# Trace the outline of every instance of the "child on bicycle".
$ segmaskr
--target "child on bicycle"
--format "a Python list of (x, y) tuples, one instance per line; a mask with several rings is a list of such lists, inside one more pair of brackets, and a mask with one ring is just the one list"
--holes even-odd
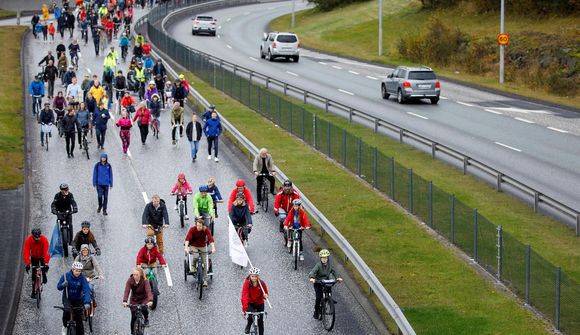
[(248, 236), (251, 231), (252, 225), (252, 219), (248, 205), (245, 200), (244, 196), (245, 195), (241, 192), (236, 195), (236, 199), (233, 203), (229, 213), (229, 216), (233, 225), (237, 228), (243, 227), (247, 227), (247, 235), (242, 237), (246, 241), (241, 241), (246, 243), (247, 246)]
[(319, 319), (319, 308), (322, 297), (323, 291), (323, 285), (317, 281), (324, 280), (330, 280), (335, 279), (339, 282), (342, 282), (342, 278), (338, 277), (335, 271), (330, 262), (330, 252), (326, 249), (322, 249), (319, 253), (320, 261), (312, 269), (309, 274), (309, 281), (314, 284), (314, 288), (316, 296), (315, 301), (315, 307), (313, 317), (315, 319)]
[[(290, 210), (284, 223), (284, 227), (285, 231), (302, 228), (305, 229), (310, 229), (310, 225), (306, 213), (302, 207), (302, 201), (299, 199), (295, 199), (293, 202), (293, 206), (291, 210)], [(302, 234), (300, 232), (298, 236), (300, 242), (300, 246), (299, 255), (301, 261), (304, 261), (303, 252)], [(292, 243), (291, 239), (292, 233), (286, 233), (287, 237), (287, 246), (289, 253), (292, 247)]]
[[(249, 270), (249, 274), (244, 281), (242, 289), (241, 299), (242, 307), (242, 314), (245, 318), (248, 312), (264, 312), (264, 302), (268, 299), (269, 293), (266, 283), (260, 279), (260, 269), (253, 267)], [(259, 335), (264, 335), (264, 328), (263, 315), (258, 315), (258, 323)], [(247, 320), (247, 324), (245, 328), (245, 334), (249, 334), (253, 323), (253, 318), (251, 314)]]
[(176, 184), (172, 187), (171, 194), (176, 196), (176, 202), (174, 210), (178, 210), (177, 206), (179, 202), (179, 195), (183, 196), (183, 199), (185, 203), (185, 220), (189, 220), (187, 213), (188, 213), (187, 208), (187, 194), (192, 194), (192, 189), (190, 185), (187, 181), (184, 172), (179, 172)]
[(214, 205), (215, 218), (218, 218), (217, 203), (219, 202), (223, 202), (223, 199), (219, 190), (216, 184), (215, 185), (216, 179), (212, 177), (209, 177), (207, 181), (208, 193), (212, 198)]

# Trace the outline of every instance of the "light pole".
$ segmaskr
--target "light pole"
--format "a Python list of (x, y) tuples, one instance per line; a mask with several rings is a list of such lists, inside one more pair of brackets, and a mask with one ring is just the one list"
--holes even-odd
[(382, 14), (383, 8), (383, 0), (379, 0), (379, 32), (378, 51), (378, 55), (381, 56), (382, 54), (382, 43), (383, 37), (382, 39), (383, 34), (382, 27), (382, 22), (383, 12)]
[[(499, 83), (502, 84), (504, 83), (504, 51), (505, 47), (502, 43), (500, 46), (500, 62)], [(501, 0), (500, 19), (500, 34), (504, 34), (504, 0)]]
[(293, 0), (292, 3), (292, 7), (291, 24), (291, 29), (292, 33), (294, 31), (295, 23), (295, 0)]

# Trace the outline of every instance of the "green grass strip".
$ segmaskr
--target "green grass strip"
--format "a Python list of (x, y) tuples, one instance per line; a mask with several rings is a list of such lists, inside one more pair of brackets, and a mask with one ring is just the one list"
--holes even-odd
[(21, 37), (27, 27), (20, 26), (0, 27), (0, 43), (3, 47), (3, 62), (0, 63), (0, 158), (0, 189), (13, 189), (23, 183), (23, 168), (24, 164), (23, 147), (24, 140), (22, 110), (23, 110), (23, 94), (21, 86), (22, 69), (20, 61)]
[(216, 105), (221, 113), (258, 147), (267, 147), (274, 157), (276, 164), (287, 174), (342, 233), (367, 263), (400, 306), (418, 334), (547, 334), (546, 326), (529, 312), (521, 307), (519, 302), (498, 290), (445, 246), (436, 240), (400, 208), (394, 205), (345, 170), (288, 133), (246, 107), (193, 76), (189, 75), (190, 82), (207, 100)]
[(0, 18), (12, 17), (16, 16), (16, 12), (8, 10), (2, 9), (0, 9)]

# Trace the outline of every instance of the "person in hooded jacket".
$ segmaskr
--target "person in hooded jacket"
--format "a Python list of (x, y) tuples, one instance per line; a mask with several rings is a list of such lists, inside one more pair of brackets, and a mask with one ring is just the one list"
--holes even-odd
[(90, 225), (91, 225), (89, 221), (83, 221), (81, 224), (81, 230), (76, 233), (73, 239), (72, 243), (72, 247), (73, 257), (75, 257), (83, 244), (89, 245), (93, 247), (97, 256), (100, 256), (101, 250), (97, 243), (96, 238), (90, 229)]
[(103, 215), (107, 216), (108, 193), (109, 189), (113, 187), (113, 171), (112, 167), (108, 161), (108, 157), (106, 153), (102, 153), (100, 156), (100, 160), (95, 165), (93, 171), (93, 187), (95, 187), (97, 191), (98, 199), (98, 206), (97, 213), (100, 213), (101, 209), (103, 210)]
[(104, 148), (105, 138), (107, 127), (107, 123), (110, 118), (109, 111), (104, 107), (104, 103), (100, 102), (98, 106), (99, 106), (95, 112), (94, 117), (95, 127), (98, 146), (102, 151)]
[(130, 130), (133, 124), (126, 110), (122, 108), (121, 113), (121, 118), (116, 121), (116, 126), (120, 128), (119, 134), (122, 144), (123, 153), (126, 154), (130, 145), (130, 141), (131, 135)]
[(187, 214), (188, 213), (187, 206), (187, 194), (192, 194), (192, 188), (188, 182), (184, 173), (180, 172), (178, 175), (176, 183), (171, 190), (171, 194), (176, 196), (176, 203), (174, 208), (177, 212), (178, 208), (179, 196), (183, 196), (183, 198), (185, 205), (185, 220), (188, 220), (189, 218)]
[(220, 217), (218, 216), (217, 203), (223, 202), (223, 199), (218, 187), (216, 184), (216, 179), (212, 177), (209, 177), (207, 181), (208, 194), (210, 195), (213, 201), (214, 206), (215, 218), (216, 218)]
[(96, 305), (96, 300), (93, 280), (97, 277), (104, 280), (104, 274), (102, 269), (95, 256), (90, 254), (89, 244), (82, 244), (80, 248), (80, 252), (75, 258), (75, 262), (80, 262), (83, 266), (82, 274), (86, 279), (90, 289), (91, 295), (93, 299), (94, 304)]
[(197, 153), (199, 148), (199, 142), (203, 133), (201, 124), (198, 120), (198, 117), (194, 112), (192, 116), (192, 121), (189, 122), (186, 127), (186, 134), (188, 139), (190, 143), (191, 150), (192, 162), (196, 162), (195, 161), (197, 157)]
[(236, 199), (233, 203), (229, 213), (229, 217), (233, 225), (237, 228), (247, 228), (247, 236), (244, 231), (242, 238), (244, 243), (245, 242), (247, 247), (248, 236), (251, 230), (253, 224), (252, 219), (250, 212), (249, 207), (245, 200), (244, 195), (242, 192), (236, 194)]
[[(50, 108), (50, 103), (46, 102), (44, 105), (44, 110), (43, 108), (40, 112), (39, 119), (39, 123), (49, 125), (47, 124), (52, 124), (55, 122), (54, 115), (53, 111)], [(44, 134), (43, 129), (41, 126), (40, 135), (41, 141), (41, 145), (44, 146), (44, 141), (45, 137)]]
[(91, 126), (92, 128), (92, 114), (88, 109), (85, 103), (84, 102), (80, 102), (78, 111), (77, 111), (76, 115), (79, 122), (81, 128), (81, 132), (78, 133), (78, 142), (80, 146), (82, 143), (82, 136), (86, 135), (86, 134)]
[(63, 331), (66, 335), (66, 329), (67, 323), (70, 319), (71, 312), (76, 322), (76, 334), (84, 334), (83, 309), (72, 309), (72, 307), (80, 308), (84, 305), (85, 309), (89, 309), (91, 300), (90, 297), (90, 288), (86, 279), (82, 273), (83, 265), (78, 262), (73, 262), (71, 271), (67, 272), (60, 277), (57, 286), (58, 291), (63, 291), (62, 298), (63, 305), (65, 309), (62, 317)]
[(342, 278), (337, 275), (334, 268), (330, 262), (330, 252), (326, 249), (322, 249), (319, 253), (320, 261), (312, 269), (309, 273), (309, 280), (314, 286), (315, 293), (316, 297), (313, 318), (318, 320), (320, 315), (319, 313), (321, 309), (320, 303), (322, 298), (323, 292), (323, 285), (317, 281), (324, 280), (331, 280), (335, 279), (339, 282), (342, 282)]
[(184, 100), (187, 98), (188, 92), (184, 87), (181, 80), (177, 79), (173, 88), (172, 89), (172, 93), (173, 101), (179, 102), (180, 106), (184, 108)]
[[(127, 307), (129, 303), (132, 305), (145, 305), (152, 306), (153, 297), (151, 287), (149, 282), (146, 278), (144, 271), (141, 267), (136, 267), (131, 275), (126, 282), (123, 299), (123, 306)], [(131, 308), (131, 322), (130, 324), (131, 334), (134, 334), (134, 324), (136, 320), (136, 308)], [(145, 325), (149, 326), (149, 321), (148, 317), (149, 315), (147, 307), (140, 307), (142, 313), (145, 319)]]
[(61, 122), (65, 138), (67, 154), (68, 158), (74, 158), (75, 138), (74, 139), (75, 131), (79, 132), (81, 131), (79, 122), (77, 118), (73, 109), (69, 107), (69, 109), (67, 113)]
[[(149, 102), (151, 117), (152, 117), (151, 122), (151, 127), (153, 131), (153, 135), (157, 137), (161, 127), (160, 124), (160, 115), (162, 106), (162, 102), (158, 94), (153, 94), (150, 103)], [(153, 121), (157, 119), (157, 128), (156, 130), (153, 126)]]
[(230, 193), (228, 203), (228, 212), (230, 211), (233, 203), (236, 198), (237, 194), (241, 192), (242, 193), (244, 194), (244, 197), (249, 206), (250, 211), (251, 213), (255, 213), (255, 209), (254, 204), (252, 197), (251, 191), (246, 186), (246, 184), (244, 180), (240, 179), (236, 181), (236, 186)]

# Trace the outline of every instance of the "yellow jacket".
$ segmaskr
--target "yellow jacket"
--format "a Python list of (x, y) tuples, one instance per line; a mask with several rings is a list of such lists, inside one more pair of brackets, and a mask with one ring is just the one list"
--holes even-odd
[(94, 97), (97, 102), (100, 102), (104, 94), (103, 87), (100, 85), (97, 87), (93, 85), (89, 91), (93, 97)]

